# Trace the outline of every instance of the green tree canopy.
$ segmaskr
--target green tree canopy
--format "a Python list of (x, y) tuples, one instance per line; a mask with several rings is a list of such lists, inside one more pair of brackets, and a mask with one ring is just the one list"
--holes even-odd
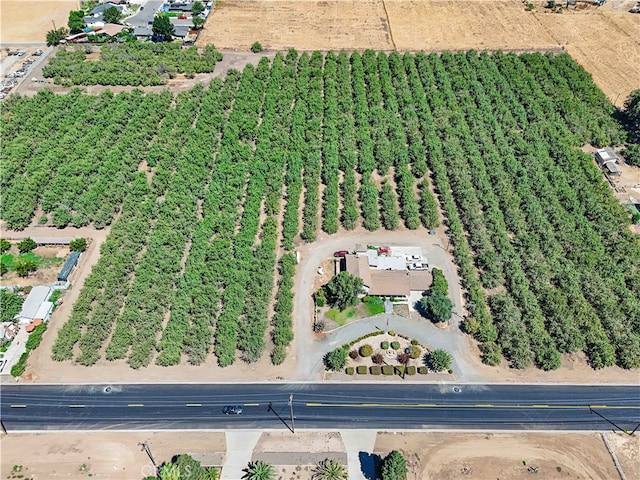
[(399, 451), (395, 450), (387, 455), (382, 461), (381, 468), (381, 480), (407, 480), (407, 470), (406, 461), (403, 455)]
[(18, 244), (18, 248), (20, 253), (27, 253), (31, 251), (36, 248), (37, 245), (35, 241), (29, 237), (28, 237), (19, 242)]
[(60, 29), (49, 30), (46, 35), (46, 40), (47, 46), (55, 46), (59, 44), (68, 34), (68, 30), (64, 28), (58, 28)]
[(71, 34), (81, 33), (86, 26), (84, 19), (84, 12), (80, 10), (78, 11), (73, 11), (69, 12), (68, 25)]
[(445, 296), (448, 295), (448, 283), (442, 271), (437, 268), (432, 268), (432, 274), (433, 282), (430, 291), (433, 293), (438, 291), (444, 294)]
[(200, 1), (196, 0), (192, 5), (192, 12), (193, 16), (197, 16), (204, 12), (205, 8), (205, 6)]
[(637, 141), (640, 141), (640, 89), (636, 89), (630, 93), (624, 104), (624, 110), (628, 125), (630, 131)]
[(4, 239), (0, 239), (0, 253), (4, 253), (10, 249), (11, 245), (11, 244), (8, 240)]
[(326, 354), (325, 359), (325, 364), (328, 369), (334, 371), (338, 371), (345, 367), (347, 360), (348, 351), (346, 348), (340, 347)]
[(14, 316), (19, 313), (22, 307), (24, 300), (19, 296), (15, 294), (9, 292), (5, 290), (0, 290), (0, 321), (4, 322), (7, 321), (12, 321)]
[(111, 23), (115, 24), (119, 23), (122, 16), (120, 12), (116, 7), (112, 6), (105, 9), (103, 14), (105, 23)]
[(206, 20), (201, 17), (197, 16), (193, 16), (192, 19), (193, 23), (193, 27), (196, 29), (200, 29), (204, 25), (205, 21)]
[(84, 238), (77, 238), (70, 242), (69, 247), (71, 251), (76, 251), (83, 252), (86, 250), (87, 246), (87, 240)]
[(363, 283), (362, 279), (354, 276), (347, 272), (343, 271), (332, 278), (328, 284), (324, 287), (328, 303), (333, 307), (337, 308), (342, 311), (348, 307), (357, 304), (358, 296), (363, 292)]
[(423, 308), (426, 314), (436, 322), (443, 322), (449, 320), (452, 315), (453, 305), (450, 299), (444, 294), (440, 290), (432, 292), (428, 295), (423, 297), (420, 302), (421, 307)]
[(159, 14), (153, 19), (152, 30), (153, 34), (159, 36), (163, 36), (165, 41), (171, 41), (173, 36), (175, 35), (175, 29), (168, 16)]
[(436, 349), (429, 354), (427, 358), (427, 363), (431, 369), (437, 372), (445, 371), (450, 369), (452, 360), (451, 355), (446, 351), (442, 349)]
[(30, 272), (35, 271), (37, 267), (34, 261), (21, 256), (16, 259), (14, 266), (16, 273), (21, 277), (26, 277)]
[(262, 461), (257, 461), (255, 462), (251, 462), (245, 470), (244, 469), (245, 473), (241, 479), (248, 480), (273, 480), (275, 477), (275, 472), (274, 467), (270, 464), (266, 462)]

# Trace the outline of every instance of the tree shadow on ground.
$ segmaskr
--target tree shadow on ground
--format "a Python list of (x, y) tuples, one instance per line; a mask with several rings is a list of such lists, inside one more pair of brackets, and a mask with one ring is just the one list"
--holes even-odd
[(382, 459), (379, 455), (373, 454), (366, 452), (361, 451), (359, 454), (359, 458), (361, 471), (367, 480), (374, 480), (378, 479), (377, 474), (379, 472)]

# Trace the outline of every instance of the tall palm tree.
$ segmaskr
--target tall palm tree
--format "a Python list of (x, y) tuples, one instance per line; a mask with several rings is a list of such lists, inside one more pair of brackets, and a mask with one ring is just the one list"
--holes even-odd
[(318, 464), (315, 468), (312, 477), (313, 480), (347, 480), (347, 472), (344, 465), (341, 464), (334, 460), (329, 459), (325, 459)]
[(270, 464), (266, 462), (260, 460), (255, 462), (250, 462), (245, 470), (245, 474), (242, 478), (245, 480), (273, 480), (275, 476), (275, 472), (274, 467)]

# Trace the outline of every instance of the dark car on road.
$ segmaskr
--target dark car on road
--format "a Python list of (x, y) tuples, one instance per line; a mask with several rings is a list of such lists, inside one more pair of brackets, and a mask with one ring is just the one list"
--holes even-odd
[(242, 414), (243, 409), (242, 406), (236, 406), (238, 405), (233, 406), (224, 406), (222, 412), (227, 415), (232, 414), (238, 415)]

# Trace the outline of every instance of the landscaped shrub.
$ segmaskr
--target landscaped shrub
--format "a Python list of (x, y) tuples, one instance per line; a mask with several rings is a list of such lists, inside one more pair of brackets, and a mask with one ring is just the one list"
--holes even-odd
[(356, 369), (357, 374), (363, 375), (361, 374), (367, 374), (367, 370), (368, 370), (366, 366), (362, 365), (360, 367), (359, 365)]
[(419, 345), (419, 343), (416, 339), (412, 339), (410, 343), (415, 346), (415, 345)]
[(325, 359), (325, 364), (328, 370), (339, 371), (344, 368), (347, 360), (347, 351), (344, 347), (340, 347), (326, 354)]
[(354, 373), (354, 368), (352, 367), (348, 367), (345, 369), (345, 373), (348, 375), (353, 375)]
[(372, 361), (376, 364), (382, 364), (383, 362), (383, 355), (380, 353), (376, 353), (376, 354), (372, 356)]
[(12, 376), (17, 377), (18, 377), (23, 374), (26, 368), (26, 362), (29, 355), (29, 354), (28, 350), (22, 354), (17, 363), (13, 365), (10, 372)]
[(450, 369), (452, 359), (450, 354), (446, 351), (442, 349), (438, 349), (428, 354), (426, 360), (431, 369), (437, 372), (445, 371)]
[(404, 365), (400, 365), (395, 367), (395, 373), (401, 376), (403, 375), (405, 370), (405, 366)]
[(421, 366), (417, 368), (417, 372), (420, 374), (428, 374), (428, 368), (425, 366)]
[(381, 367), (377, 365), (373, 365), (375, 366), (371, 366), (369, 370), (372, 375), (380, 375), (381, 371)]
[(393, 330), (391, 330), (387, 333), (391, 336), (396, 336), (396, 332)]
[(416, 373), (416, 367), (412, 365), (407, 367), (406, 372), (409, 375), (415, 375)]
[(410, 353), (410, 358), (412, 359), (416, 359), (420, 357), (422, 353), (422, 351), (420, 347), (412, 344), (410, 348), (411, 352)]
[(381, 369), (383, 374), (386, 375), (393, 375), (394, 371), (394, 367), (391, 365), (383, 365)]
[(382, 342), (381, 343), (381, 348), (386, 351), (389, 347), (389, 343), (388, 341), (384, 341)]
[(391, 342), (391, 348), (395, 350), (401, 349), (400, 348), (400, 343), (398, 341), (395, 341)]
[(368, 357), (372, 355), (373, 353), (373, 349), (371, 345), (369, 344), (364, 344), (366, 345), (361, 346), (359, 350), (360, 355), (363, 357)]
[(350, 358), (356, 360), (354, 359), (358, 359), (360, 355), (359, 355), (358, 351), (354, 349), (355, 350), (351, 350), (349, 353)]

